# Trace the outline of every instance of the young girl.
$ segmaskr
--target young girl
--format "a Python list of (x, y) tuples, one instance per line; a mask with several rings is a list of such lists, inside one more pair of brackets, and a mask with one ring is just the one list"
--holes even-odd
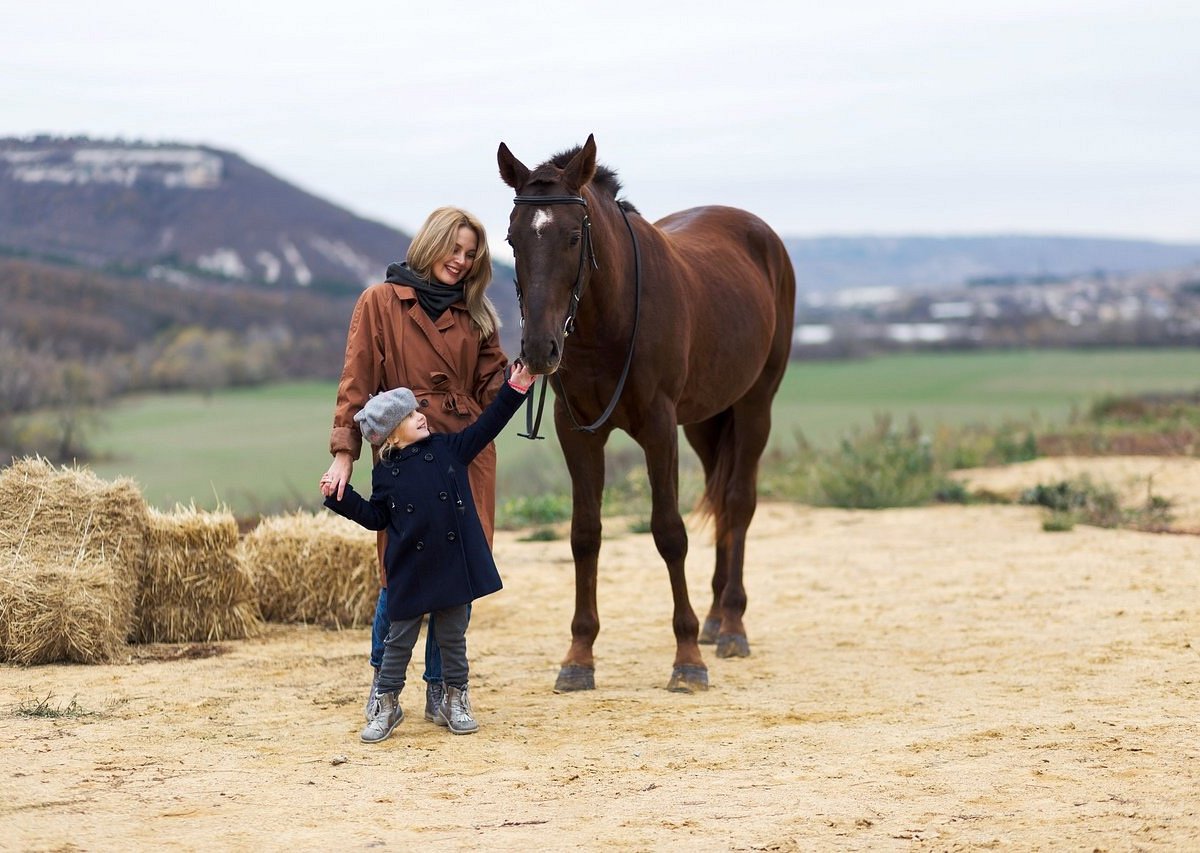
[[(502, 386), (507, 360), (500, 346), (497, 314), (485, 294), (492, 272), (485, 229), (477, 218), (460, 208), (441, 207), (431, 213), (411, 243), (404, 263), (389, 265), (385, 282), (368, 287), (358, 299), (349, 325), (343, 371), (338, 389), (329, 449), (334, 458), (326, 474), (340, 497), (349, 480), (363, 440), (354, 418), (371, 395), (401, 387), (410, 387), (433, 430), (454, 433), (473, 422)], [(495, 499), (495, 449), (489, 445), (474, 460), (468, 469), (477, 512), (489, 544), (492, 539)], [(380, 587), (372, 633), (370, 661), (375, 673), (366, 704), (366, 719), (372, 718), (375, 690), (388, 625), (383, 565), (387, 533), (379, 533)], [(441, 703), (443, 675), (433, 629), (429, 631), (425, 648), (426, 719), (441, 723), (436, 712)]]
[(355, 417), (363, 436), (381, 451), (373, 472), (372, 497), (366, 501), (347, 483), (342, 490), (328, 472), (320, 481), (327, 507), (371, 530), (387, 530), (386, 569), (388, 630), (371, 718), (359, 737), (368, 744), (385, 740), (404, 716), (398, 699), (424, 615), (432, 614), (431, 627), (441, 651), (445, 693), (434, 715), (455, 734), (470, 734), (478, 729), (468, 698), (468, 668), (465, 636), (470, 601), (499, 590), (502, 584), (474, 502), (467, 466), (493, 440), (519, 407), (535, 378), (521, 364), (515, 364), (509, 381), (475, 423), (458, 433), (433, 435), (412, 391), (403, 387), (371, 397)]

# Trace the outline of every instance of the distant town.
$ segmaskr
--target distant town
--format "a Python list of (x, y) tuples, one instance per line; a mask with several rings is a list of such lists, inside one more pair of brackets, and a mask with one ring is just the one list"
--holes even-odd
[(841, 357), (907, 349), (967, 349), (971, 348), (1200, 345), (1200, 269), (1199, 265), (1183, 269), (1125, 274), (1094, 273), (1074, 276), (993, 277), (974, 279), (960, 286), (845, 288), (834, 292), (798, 294), (793, 358)]

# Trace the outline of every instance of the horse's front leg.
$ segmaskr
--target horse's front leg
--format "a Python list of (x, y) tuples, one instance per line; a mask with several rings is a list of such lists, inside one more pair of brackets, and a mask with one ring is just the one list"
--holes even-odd
[(680, 692), (691, 692), (708, 689), (708, 672), (701, 656), (698, 641), (699, 622), (689, 600), (685, 571), (685, 561), (688, 549), (688, 537), (678, 504), (678, 436), (673, 407), (663, 407), (659, 416), (648, 422), (637, 438), (644, 449), (652, 496), (651, 530), (656, 547), (667, 566), (673, 598), (673, 627), (677, 648), (671, 677), (667, 689)]
[(608, 433), (590, 435), (576, 431), (556, 417), (556, 429), (571, 479), (573, 508), (570, 538), (575, 567), (575, 607), (571, 625), (572, 641), (555, 683), (555, 693), (595, 689), (593, 647), (600, 628), (597, 601), (598, 558), (602, 533), (601, 508), (605, 471), (604, 448)]

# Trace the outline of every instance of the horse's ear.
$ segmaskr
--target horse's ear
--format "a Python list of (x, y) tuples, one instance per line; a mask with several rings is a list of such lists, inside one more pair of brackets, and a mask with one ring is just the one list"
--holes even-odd
[(593, 178), (596, 168), (596, 146), (593, 135), (589, 134), (587, 141), (578, 153), (572, 158), (563, 171), (563, 180), (571, 191), (577, 193)]
[(529, 178), (530, 170), (513, 155), (504, 142), (501, 142), (498, 149), (497, 156), (500, 174), (503, 181), (512, 188), (519, 192)]

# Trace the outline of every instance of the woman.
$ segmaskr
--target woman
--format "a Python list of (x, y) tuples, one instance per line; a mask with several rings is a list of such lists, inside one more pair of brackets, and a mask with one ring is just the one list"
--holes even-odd
[[(354, 418), (371, 395), (403, 386), (411, 388), (430, 426), (438, 432), (457, 432), (474, 422), (505, 381), (506, 358), (500, 346), (498, 316), (485, 291), (492, 277), (485, 228), (472, 214), (457, 208), (442, 207), (431, 213), (409, 247), (405, 263), (389, 265), (385, 282), (367, 288), (357, 301), (349, 326), (344, 366), (337, 395), (329, 449), (334, 458), (324, 478), (340, 500), (362, 447), (362, 437)], [(494, 536), (496, 448), (491, 444), (469, 465), (468, 474), (476, 509), (490, 547)], [(443, 724), (437, 713), (443, 694), (441, 659), (431, 623), (426, 631), (426, 719)], [(371, 665), (376, 669), (364, 716), (371, 719), (388, 624), (385, 589), (381, 588), (372, 629)], [(378, 542), (381, 586), (387, 586), (382, 564), (387, 536), (381, 531)]]

